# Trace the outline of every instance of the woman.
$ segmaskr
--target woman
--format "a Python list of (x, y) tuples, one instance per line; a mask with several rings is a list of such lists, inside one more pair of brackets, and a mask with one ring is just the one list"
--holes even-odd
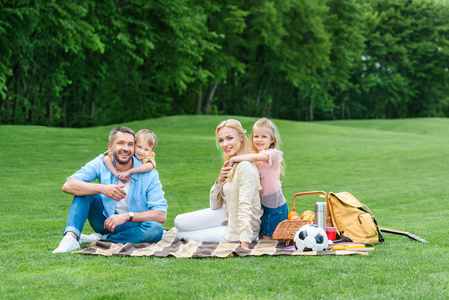
[(216, 129), (216, 137), (218, 146), (222, 149), (225, 162), (217, 179), (210, 192), (210, 208), (180, 215), (175, 218), (175, 226), (178, 230), (177, 238), (190, 238), (195, 240), (215, 242), (225, 241), (232, 242), (240, 242), (242, 248), (249, 249), (249, 243), (257, 239), (260, 229), (261, 217), (263, 213), (261, 206), (259, 192), (261, 188), (258, 170), (253, 163), (245, 161), (235, 164), (231, 167), (228, 166), (230, 158), (242, 154), (251, 153), (250, 144), (239, 121), (230, 119), (220, 123)]

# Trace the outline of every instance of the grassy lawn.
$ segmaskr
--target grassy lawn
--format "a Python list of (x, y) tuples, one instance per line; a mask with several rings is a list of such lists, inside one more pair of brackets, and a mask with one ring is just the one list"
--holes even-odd
[[(429, 243), (413, 242), (405, 237), (384, 233), (385, 242), (376, 246), (376, 250), (368, 256), (326, 257), (259, 257), (216, 259), (189, 259), (136, 257), (102, 257), (52, 253), (61, 239), (72, 198), (60, 190), (66, 178), (107, 148), (107, 136), (112, 126), (83, 129), (68, 129), (27, 126), (0, 126), (2, 148), (0, 182), (0, 299), (7, 299), (123, 299), (211, 299), (280, 299), (284, 298), (333, 299), (424, 299), (447, 298), (449, 282), (449, 243), (447, 239), (449, 206), (448, 186), (449, 172), (449, 119), (408, 119), (393, 120), (334, 121), (305, 123), (278, 120), (287, 167), (282, 189), (291, 209), (293, 195), (298, 192), (317, 190), (337, 192), (348, 191), (370, 208), (381, 226), (409, 231), (426, 239)], [(168, 221), (163, 227), (172, 227), (174, 218), (178, 214), (207, 207), (209, 190), (218, 175), (222, 162), (221, 153), (215, 146), (214, 129), (224, 116), (174, 116), (125, 124), (136, 130), (148, 127), (158, 135), (159, 143), (156, 149), (158, 169), (169, 205)], [(298, 199), (297, 210), (313, 209), (314, 202), (322, 200), (312, 196)], [(238, 117), (250, 134), (254, 118)], [(93, 232), (87, 223), (83, 233)]]

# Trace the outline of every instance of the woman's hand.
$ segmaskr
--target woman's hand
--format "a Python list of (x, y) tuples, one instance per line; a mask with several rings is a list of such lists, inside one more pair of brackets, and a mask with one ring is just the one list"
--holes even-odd
[(226, 161), (223, 165), (221, 171), (220, 170), (220, 175), (217, 180), (218, 185), (219, 184), (221, 184), (225, 181), (228, 174), (232, 169), (232, 166), (229, 166), (230, 162), (231, 161)]

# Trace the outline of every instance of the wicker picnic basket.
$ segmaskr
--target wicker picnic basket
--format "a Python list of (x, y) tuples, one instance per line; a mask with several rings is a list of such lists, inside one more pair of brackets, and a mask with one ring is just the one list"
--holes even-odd
[[(272, 236), (273, 239), (278, 240), (283, 240), (288, 246), (292, 242), (295, 235), (299, 228), (307, 224), (312, 224), (315, 220), (308, 220), (297, 219), (293, 220), (285, 220), (279, 223), (276, 228)], [(296, 197), (304, 195), (319, 194), (324, 194), (327, 202), (327, 196), (326, 192), (322, 191), (313, 191), (311, 192), (304, 192), (295, 194), (293, 198), (292, 211), (296, 213), (295, 201)]]

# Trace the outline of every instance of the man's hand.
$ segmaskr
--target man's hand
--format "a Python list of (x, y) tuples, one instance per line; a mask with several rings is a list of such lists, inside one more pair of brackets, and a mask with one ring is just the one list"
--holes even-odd
[(107, 197), (112, 199), (118, 202), (124, 198), (125, 198), (126, 194), (124, 190), (123, 191), (124, 185), (108, 184), (108, 185), (103, 185), (101, 193)]
[(119, 214), (113, 215), (106, 219), (105, 224), (104, 222), (104, 227), (108, 230), (113, 233), (115, 228), (118, 226), (123, 224), (129, 220), (129, 215), (126, 213), (121, 213), (123, 214)]

